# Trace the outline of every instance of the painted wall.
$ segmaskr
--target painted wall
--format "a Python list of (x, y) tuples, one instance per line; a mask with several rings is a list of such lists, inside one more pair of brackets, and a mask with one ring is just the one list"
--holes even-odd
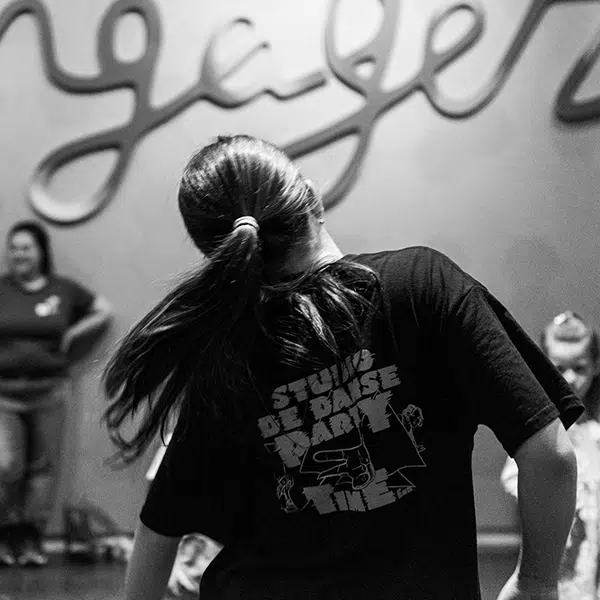
[[(553, 7), (544, 18), (505, 84), (491, 103), (469, 119), (449, 120), (435, 111), (420, 91), (393, 107), (376, 122), (358, 180), (345, 199), (328, 213), (328, 226), (345, 251), (359, 252), (423, 244), (441, 249), (487, 285), (534, 336), (557, 311), (572, 307), (600, 324), (600, 308), (597, 301), (600, 209), (596, 196), (600, 183), (600, 120), (576, 126), (557, 122), (552, 111), (558, 88), (600, 25), (597, 2), (569, 2)], [(92, 219), (70, 227), (51, 225), (58, 270), (105, 294), (115, 306), (116, 323), (85, 363), (76, 366), (77, 394), (70, 409), (61, 499), (89, 499), (110, 512), (124, 529), (132, 528), (146, 487), (143, 476), (150, 457), (130, 469), (113, 473), (102, 462), (110, 453), (109, 439), (98, 423), (104, 404), (97, 381), (111, 344), (166, 291), (170, 278), (198, 262), (197, 254), (186, 239), (176, 209), (175, 194), (181, 168), (192, 151), (220, 133), (247, 132), (287, 145), (361, 108), (364, 100), (334, 77), (325, 59), (323, 43), (328, 4), (319, 0), (233, 0), (217, 3), (206, 0), (156, 0), (163, 34), (150, 101), (154, 107), (168, 102), (197, 81), (209, 36), (223, 22), (238, 16), (250, 17), (258, 26), (255, 33), (243, 28), (224, 37), (216, 58), (226, 61), (259, 35), (271, 41), (272, 53), (262, 53), (226, 83), (232, 90), (279, 70), (284, 78), (295, 78), (319, 69), (325, 76), (324, 86), (285, 103), (265, 94), (236, 110), (226, 110), (201, 101), (140, 141), (114, 201)], [(126, 123), (134, 108), (134, 95), (127, 89), (92, 95), (71, 95), (55, 88), (45, 78), (36, 19), (26, 15), (13, 23), (0, 41), (0, 237), (14, 220), (31, 215), (26, 193), (32, 173), (45, 155), (71, 140)], [(485, 30), (477, 45), (438, 77), (444, 93), (457, 98), (469, 98), (488, 83), (529, 7), (528, 0), (484, 0)], [(96, 30), (111, 1), (44, 0), (51, 15), (59, 65), (69, 73), (90, 77), (98, 74)], [(426, 26), (434, 14), (450, 2), (407, 0), (400, 3), (397, 36), (383, 82), (386, 91), (400, 85), (422, 66)], [(505, 454), (488, 430), (479, 433), (474, 464), (480, 528), (513, 528), (515, 521), (514, 509), (497, 482)], [(108, 153), (78, 162), (58, 174), (49, 191), (62, 202), (79, 202), (100, 188), (116, 155)], [(335, 42), (342, 54), (361, 46), (376, 32), (383, 14), (377, 1), (347, 2), (341, 2)], [(351, 156), (356, 139), (348, 138), (300, 160), (306, 174), (324, 188), (333, 184)], [(144, 50), (145, 36), (137, 16), (123, 18), (114, 38), (118, 57), (132, 61)], [(440, 30), (439, 43), (443, 48), (468, 28), (472, 16), (458, 14)], [(600, 88), (600, 68), (594, 69), (581, 89), (581, 97), (593, 96)], [(52, 529), (61, 530), (57, 512)], [(12, 3), (0, 0), (0, 11)]]

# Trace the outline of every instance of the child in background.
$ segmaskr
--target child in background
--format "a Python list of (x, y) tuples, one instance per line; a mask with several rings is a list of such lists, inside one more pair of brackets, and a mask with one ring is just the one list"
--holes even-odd
[[(588, 326), (580, 316), (569, 311), (556, 316), (545, 328), (542, 335), (541, 345), (550, 359), (585, 404), (585, 411), (579, 420), (568, 432), (576, 452), (578, 467), (578, 485), (576, 514), (562, 564), (559, 588), (560, 600), (595, 600), (600, 598), (599, 579), (600, 476), (599, 369), (599, 345), (597, 332)], [(516, 499), (518, 491), (518, 469), (515, 461), (509, 457), (502, 473), (501, 478), (505, 490)]]

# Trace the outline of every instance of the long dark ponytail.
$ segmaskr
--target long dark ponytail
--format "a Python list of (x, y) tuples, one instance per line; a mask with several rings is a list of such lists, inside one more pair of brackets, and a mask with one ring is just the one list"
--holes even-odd
[[(207, 259), (200, 269), (188, 275), (126, 335), (103, 373), (106, 394), (112, 401), (104, 416), (112, 439), (119, 449), (119, 458), (126, 464), (138, 458), (159, 431), (163, 436), (174, 414), (189, 413), (208, 407), (216, 416), (235, 413), (235, 403), (260, 394), (255, 367), (258, 357), (270, 356), (283, 366), (302, 369), (342, 363), (343, 358), (359, 345), (365, 319), (374, 313), (379, 282), (372, 270), (346, 260), (309, 268), (296, 276), (281, 278), (275, 275), (291, 254), (311, 243), (310, 220), (322, 210), (320, 198), (280, 148), (248, 136), (221, 137), (195, 154), (185, 168), (179, 190), (179, 206), (187, 231)], [(120, 429), (144, 407), (142, 422), (133, 437), (126, 440)]]

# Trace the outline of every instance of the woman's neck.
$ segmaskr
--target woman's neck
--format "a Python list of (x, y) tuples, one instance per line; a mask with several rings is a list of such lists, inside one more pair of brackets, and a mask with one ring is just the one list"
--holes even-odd
[(340, 249), (323, 226), (319, 231), (317, 236), (314, 242), (308, 250), (294, 257), (294, 256), (279, 270), (278, 275), (283, 276), (297, 274), (313, 269), (322, 267), (326, 265), (340, 260), (344, 255)]
[(323, 225), (318, 234), (317, 242), (309, 258), (313, 265), (322, 266), (331, 262), (335, 262), (343, 257), (343, 253)]
[(25, 276), (21, 275), (13, 274), (13, 277), (19, 286), (28, 291), (38, 291), (45, 287), (47, 283), (47, 278), (44, 274), (38, 273), (32, 273)]

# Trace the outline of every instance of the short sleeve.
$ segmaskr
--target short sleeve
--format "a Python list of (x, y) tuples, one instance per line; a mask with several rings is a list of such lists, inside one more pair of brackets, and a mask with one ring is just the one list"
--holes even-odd
[(193, 444), (191, 436), (182, 434), (183, 426), (179, 424), (170, 440), (155, 474), (140, 514), (140, 520), (149, 528), (162, 535), (176, 537), (196, 532), (196, 524), (200, 502), (202, 465), (200, 448)]
[(166, 536), (178, 537), (192, 532), (206, 535), (222, 544), (226, 544), (246, 527), (250, 525), (252, 476), (251, 454), (222, 434), (220, 430), (212, 421), (203, 421), (199, 415), (185, 419), (180, 417), (148, 493), (140, 514), (140, 520), (153, 531)]
[(460, 301), (449, 303), (449, 313), (445, 316), (446, 345), (451, 375), (458, 387), (459, 393), (469, 404), (469, 410), (477, 424), (487, 425), (494, 433), (509, 455), (513, 456), (522, 443), (559, 416), (566, 428), (570, 427), (583, 412), (583, 406), (568, 384), (537, 345), (526, 333), (503, 305), (483, 286), (475, 284), (470, 286)]
[(65, 279), (65, 281), (68, 285), (72, 310), (70, 317), (70, 324), (74, 323), (90, 313), (93, 304), (95, 300), (96, 295), (80, 284), (70, 279)]

